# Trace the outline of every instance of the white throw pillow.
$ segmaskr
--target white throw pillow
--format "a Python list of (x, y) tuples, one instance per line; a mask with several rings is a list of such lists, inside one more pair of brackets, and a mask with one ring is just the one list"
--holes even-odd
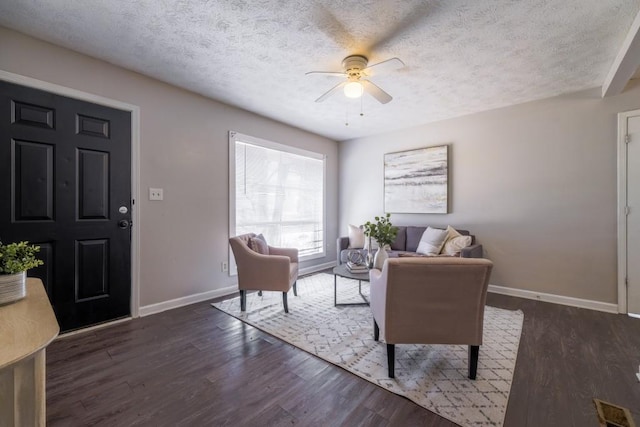
[(428, 227), (424, 232), (419, 243), (418, 247), (416, 251), (418, 254), (429, 255), (438, 255), (440, 252), (444, 244), (447, 237), (447, 230), (438, 229), (430, 227)]
[(471, 245), (472, 237), (468, 236), (461, 235), (456, 237), (449, 239), (445, 244), (442, 250), (442, 254), (453, 255), (457, 255), (462, 249)]
[(364, 230), (361, 228), (353, 225), (349, 225), (348, 235), (349, 239), (349, 248), (360, 249), (364, 247), (365, 243), (365, 239)]

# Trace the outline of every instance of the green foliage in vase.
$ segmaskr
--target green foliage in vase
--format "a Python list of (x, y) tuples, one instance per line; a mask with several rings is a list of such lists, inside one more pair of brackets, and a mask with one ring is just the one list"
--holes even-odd
[(366, 235), (376, 240), (381, 247), (391, 244), (395, 239), (397, 234), (398, 228), (393, 226), (390, 219), (391, 215), (389, 212), (383, 217), (375, 216), (375, 223), (368, 221), (364, 224), (364, 231)]
[(38, 266), (43, 264), (42, 260), (36, 258), (35, 254), (40, 251), (40, 247), (35, 245), (30, 245), (25, 241), (21, 242), (4, 245), (1, 241), (0, 243), (0, 274), (16, 274)]

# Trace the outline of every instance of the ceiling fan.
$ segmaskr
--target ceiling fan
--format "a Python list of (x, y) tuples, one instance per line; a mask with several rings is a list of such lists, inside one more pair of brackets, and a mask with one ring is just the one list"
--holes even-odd
[(340, 72), (326, 71), (311, 71), (306, 73), (306, 75), (315, 74), (321, 74), (345, 78), (345, 80), (339, 83), (315, 100), (315, 102), (322, 102), (329, 97), (343, 89), (345, 96), (352, 98), (359, 98), (365, 92), (373, 97), (382, 104), (386, 104), (392, 100), (392, 96), (366, 78), (372, 76), (404, 67), (405, 65), (400, 59), (395, 57), (372, 65), (368, 66), (368, 60), (365, 56), (359, 55), (352, 55), (345, 58), (342, 62), (344, 71)]

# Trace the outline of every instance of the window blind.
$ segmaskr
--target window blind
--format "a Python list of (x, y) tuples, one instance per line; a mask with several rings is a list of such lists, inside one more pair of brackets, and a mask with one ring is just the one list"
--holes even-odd
[(237, 136), (235, 143), (235, 235), (251, 232), (264, 235), (268, 243), (273, 246), (298, 248), (300, 257), (307, 257), (324, 253), (324, 158), (312, 157), (297, 153), (265, 146), (253, 142), (249, 143)]

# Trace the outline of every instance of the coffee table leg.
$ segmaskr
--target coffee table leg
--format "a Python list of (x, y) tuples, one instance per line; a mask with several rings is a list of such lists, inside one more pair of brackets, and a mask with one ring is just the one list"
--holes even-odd
[(361, 282), (359, 279), (358, 283), (359, 281), (359, 293), (364, 301), (365, 301), (366, 304), (369, 304), (369, 302), (366, 297), (362, 294), (361, 287)]
[(362, 303), (344, 303), (338, 304), (337, 301), (337, 274), (334, 274), (334, 306), (348, 306), (369, 305), (370, 303), (362, 292), (361, 285), (362, 281), (358, 280), (359, 289), (359, 293), (364, 302)]

